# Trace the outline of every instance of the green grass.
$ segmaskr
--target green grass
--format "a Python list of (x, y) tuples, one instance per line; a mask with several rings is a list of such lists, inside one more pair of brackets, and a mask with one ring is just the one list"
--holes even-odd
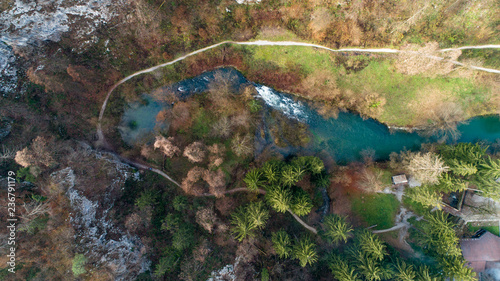
[[(272, 62), (284, 69), (291, 65), (300, 65), (302, 70), (308, 75), (316, 70), (328, 69), (326, 70), (334, 71), (339, 70), (335, 63), (335, 60), (331, 52), (324, 50), (318, 50), (310, 47), (300, 46), (249, 46), (248, 49), (253, 51), (252, 60), (262, 60), (268, 62)], [(253, 62), (249, 61), (250, 65)]]
[(500, 230), (498, 225), (494, 226), (473, 226), (470, 224), (468, 224), (468, 227), (469, 231), (474, 232), (475, 232), (480, 229), (484, 229), (490, 232), (495, 235), (500, 236)]
[(390, 194), (376, 194), (372, 195), (366, 195), (354, 198), (353, 197), (352, 204), (352, 211), (358, 215), (369, 225), (377, 225), (376, 229), (384, 229), (389, 228), (393, 226), (394, 219), (397, 212), (400, 204), (394, 196)]
[(416, 112), (408, 110), (407, 104), (417, 101), (423, 87), (426, 87), (447, 93), (453, 93), (458, 96), (458, 101), (463, 107), (464, 111), (470, 108), (475, 108), (487, 101), (489, 96), (489, 91), (485, 88), (476, 84), (470, 79), (442, 77), (425, 77), (421, 75), (406, 75), (396, 72), (390, 60), (382, 61), (371, 61), (365, 69), (345, 76), (340, 76), (337, 81), (338, 88), (349, 89), (355, 92), (360, 92), (368, 90), (379, 94), (387, 99), (383, 112), (379, 119), (385, 123), (402, 126), (411, 124)]

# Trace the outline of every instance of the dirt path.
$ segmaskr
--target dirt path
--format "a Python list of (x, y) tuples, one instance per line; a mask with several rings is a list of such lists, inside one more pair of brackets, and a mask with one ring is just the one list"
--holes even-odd
[[(108, 92), (102, 105), (99, 115), (97, 127), (98, 145), (105, 148), (110, 148), (102, 131), (102, 121), (107, 104), (112, 93), (118, 86), (133, 78), (142, 74), (149, 73), (166, 66), (171, 65), (192, 56), (217, 47), (224, 44), (248, 45), (259, 46), (301, 46), (310, 47), (327, 50), (333, 52), (356, 52), (379, 53), (399, 53), (404, 51), (389, 48), (373, 49), (347, 48), (339, 49), (332, 49), (325, 46), (310, 43), (289, 41), (268, 41), (258, 40), (260, 41), (243, 42), (225, 41), (194, 51), (169, 62), (163, 63), (134, 73), (122, 79), (113, 85)], [(167, 174), (159, 169), (129, 160), (117, 155), (123, 161), (141, 169), (153, 171), (167, 179), (179, 187), (181, 186)], [(465, 65), (457, 61), (447, 60), (437, 56), (431, 56), (415, 52), (406, 51), (412, 53), (419, 54), (432, 59), (448, 61), (454, 64), (492, 73), (496, 73), (500, 74), (500, 70), (486, 68), (467, 65)], [(466, 46), (457, 48), (441, 49), (442, 52), (460, 49), (476, 49), (493, 48), (500, 49), (500, 45), (485, 45), (481, 46)], [(306, 228), (314, 233), (318, 233), (316, 229), (308, 225), (304, 222), (294, 213), (288, 210), (294, 217), (294, 218)], [(225, 192), (225, 194), (243, 191), (248, 189), (233, 189)], [(405, 227), (405, 225), (396, 225), (397, 229)], [(265, 194), (265, 191), (259, 190), (260, 193)], [(391, 228), (393, 230), (385, 230), (390, 231), (395, 230)]]
[[(310, 43), (289, 41), (268, 41), (258, 40), (260, 41), (243, 42), (225, 41), (194, 51), (169, 62), (164, 63), (136, 72), (126, 77), (114, 84), (108, 92), (100, 111), (98, 121), (97, 130), (98, 140), (101, 145), (106, 146), (107, 144), (102, 131), (102, 119), (111, 93), (120, 85), (136, 76), (146, 73), (152, 72), (158, 69), (175, 63), (183, 60), (189, 57), (217, 47), (224, 44), (248, 45), (263, 46), (299, 46), (312, 47), (327, 50), (333, 52), (357, 52), (380, 53), (399, 53), (404, 51), (396, 49), (385, 48), (379, 49), (344, 48), (342, 49), (332, 49), (325, 46)], [(437, 56), (430, 56), (415, 52), (410, 53), (420, 54), (432, 59), (449, 61), (450, 62), (457, 65), (464, 66), (477, 70), (500, 74), (500, 70), (486, 68), (468, 65), (465, 65), (457, 61), (447, 60)], [(454, 50), (471, 49), (482, 49), (489, 48), (500, 49), (500, 45), (483, 45), (481, 46), (467, 46), (455, 48), (441, 49), (442, 52)]]

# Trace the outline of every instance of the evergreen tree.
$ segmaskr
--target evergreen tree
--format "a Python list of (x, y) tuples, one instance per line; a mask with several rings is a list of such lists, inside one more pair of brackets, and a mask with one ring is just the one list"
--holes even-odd
[(244, 180), (243, 180), (249, 189), (252, 190), (256, 191), (258, 190), (261, 185), (262, 187), (263, 182), (261, 178), (262, 176), (262, 172), (261, 172), (257, 169), (253, 169), (246, 174)]
[(310, 265), (318, 261), (318, 255), (316, 251), (316, 243), (312, 242), (310, 238), (306, 236), (301, 239), (300, 239), (294, 244), (292, 253), (294, 258), (299, 260), (300, 266), (304, 267), (309, 264)]
[(377, 259), (369, 255), (365, 252), (357, 251), (356, 261), (357, 265), (357, 270), (364, 276), (366, 280), (375, 281), (386, 279), (391, 277), (391, 271), (383, 267)]
[(475, 183), (482, 193), (480, 194), (483, 196), (491, 198), (495, 200), (500, 200), (500, 183), (492, 179), (478, 178), (475, 182)]
[(247, 205), (246, 209), (245, 210), (249, 217), (250, 222), (252, 226), (252, 230), (254, 228), (260, 229), (263, 228), (266, 223), (268, 218), (269, 218), (269, 212), (264, 205), (262, 201), (257, 201), (259, 202), (253, 202)]
[(452, 159), (448, 162), (450, 163), (450, 168), (452, 172), (458, 175), (466, 177), (477, 173), (478, 169), (477, 169), (476, 165), (462, 161), (456, 159)]
[(273, 247), (276, 252), (279, 256), (281, 258), (288, 258), (290, 255), (292, 250), (290, 237), (283, 229), (279, 231), (272, 234), (272, 239)]
[(397, 259), (395, 264), (393, 264), (395, 274), (394, 275), (395, 280), (402, 281), (414, 281), (416, 276), (416, 273), (413, 267), (413, 265), (408, 265), (403, 261)]
[(500, 178), (500, 161), (499, 159), (493, 160), (489, 156), (488, 159), (482, 163), (480, 165), (481, 171), (481, 175), (483, 178), (496, 180), (496, 179)]
[(437, 277), (435, 277), (430, 274), (429, 269), (427, 266), (422, 266), (420, 267), (419, 267), (417, 272), (417, 276), (416, 280), (421, 281), (437, 281), (440, 279)]
[(360, 281), (362, 280), (358, 275), (353, 268), (351, 268), (347, 262), (343, 260), (340, 256), (336, 255), (335, 255), (330, 258), (329, 268), (330, 268), (334, 277), (340, 281)]
[(312, 201), (308, 193), (306, 192), (302, 189), (299, 189), (294, 192), (291, 203), (290, 208), (292, 212), (299, 216), (303, 216), (309, 214), (313, 206)]
[(334, 214), (330, 214), (325, 217), (323, 224), (323, 229), (324, 237), (331, 243), (335, 244), (341, 241), (346, 242), (349, 238), (353, 229), (346, 221), (344, 217)]
[(373, 259), (379, 261), (383, 260), (385, 255), (387, 255), (386, 251), (386, 247), (380, 239), (374, 234), (368, 231), (364, 231), (358, 236), (360, 249), (368, 256)]
[(268, 161), (263, 165), (262, 170), (264, 176), (269, 184), (273, 185), (279, 183), (280, 179), (279, 175), (281, 174), (281, 165), (273, 161)]
[(287, 211), (290, 207), (292, 199), (292, 195), (291, 190), (281, 186), (272, 186), (267, 192), (265, 196), (266, 199), (270, 206), (278, 212), (282, 212), (283, 213)]
[(443, 204), (442, 202), (440, 193), (436, 192), (431, 186), (427, 185), (421, 185), (421, 186), (410, 188), (406, 190), (406, 195), (412, 200), (425, 206), (441, 209)]
[(231, 216), (231, 224), (233, 224), (231, 231), (235, 237), (235, 239), (241, 242), (248, 236), (254, 236), (253, 230), (255, 227), (250, 216), (248, 214), (245, 208), (239, 207)]
[(439, 262), (446, 276), (451, 278), (451, 280), (471, 281), (476, 279), (475, 277), (476, 273), (472, 271), (470, 267), (465, 266), (465, 262), (462, 256), (457, 256), (453, 257), (449, 257), (440, 259)]

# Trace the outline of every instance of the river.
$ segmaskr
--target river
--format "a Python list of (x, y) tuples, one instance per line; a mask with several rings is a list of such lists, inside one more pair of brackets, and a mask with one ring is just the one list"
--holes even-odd
[[(363, 155), (369, 154), (373, 156), (374, 160), (383, 160), (388, 158), (391, 152), (398, 152), (405, 149), (418, 150), (423, 143), (436, 141), (435, 137), (430, 138), (400, 130), (391, 130), (386, 126), (375, 120), (361, 118), (358, 114), (347, 112), (340, 112), (337, 118), (323, 118), (307, 101), (299, 100), (288, 94), (282, 93), (266, 86), (249, 81), (239, 72), (232, 68), (223, 68), (218, 70), (223, 72), (225, 77), (229, 77), (233, 86), (237, 88), (253, 85), (259, 93), (257, 97), (265, 102), (267, 111), (278, 110), (288, 117), (307, 124), (312, 135), (312, 141), (303, 149), (313, 152), (325, 151), (333, 157), (337, 162), (344, 163), (362, 159)], [(144, 101), (132, 104), (127, 107), (123, 116), (120, 131), (125, 142), (132, 144), (140, 137), (152, 132), (156, 124), (156, 116), (159, 111), (171, 105), (162, 104), (146, 94), (143, 97)], [(458, 126), (460, 136), (456, 142), (471, 142), (482, 141), (486, 143), (493, 143), (500, 138), (500, 120), (498, 116), (485, 116), (473, 118)], [(173, 91), (181, 98), (185, 98), (193, 94), (200, 93), (208, 90), (209, 83), (214, 80), (214, 70), (163, 88), (167, 91)], [(281, 149), (282, 153), (297, 151), (293, 148)], [(269, 144), (272, 140), (266, 140)]]

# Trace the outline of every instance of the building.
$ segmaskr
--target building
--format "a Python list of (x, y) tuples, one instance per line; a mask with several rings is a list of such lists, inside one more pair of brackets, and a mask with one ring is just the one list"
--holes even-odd
[(478, 237), (462, 239), (460, 243), (464, 259), (466, 260), (466, 265), (472, 268), (475, 272), (480, 273), (486, 270), (486, 269), (498, 267), (500, 263), (500, 237), (497, 236), (487, 231), (483, 231)]
[(397, 175), (392, 177), (392, 181), (394, 185), (405, 184), (409, 183), (408, 182), (408, 180), (405, 174), (400, 174), (402, 175)]

